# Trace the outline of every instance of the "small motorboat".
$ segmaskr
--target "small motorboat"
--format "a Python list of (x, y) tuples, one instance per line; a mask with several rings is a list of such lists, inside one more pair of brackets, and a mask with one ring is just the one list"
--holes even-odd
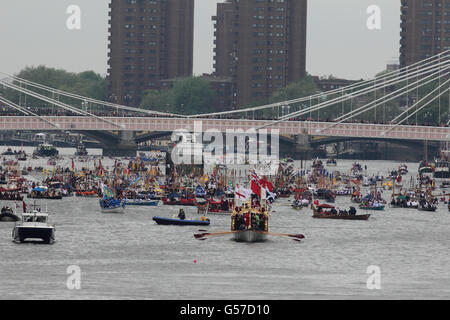
[(59, 154), (59, 152), (56, 147), (53, 146), (49, 144), (43, 143), (38, 146), (33, 153), (33, 156), (44, 157), (51, 157), (58, 156)]
[(125, 201), (114, 199), (100, 199), (99, 202), (101, 209), (102, 213), (125, 213)]
[(30, 212), (23, 213), (21, 220), (17, 222), (13, 230), (12, 235), (14, 241), (22, 243), (27, 239), (41, 239), (45, 243), (50, 244), (54, 242), (55, 236), (55, 227), (48, 222), (49, 216), (47, 212), (41, 212), (41, 209), (37, 206), (33, 204), (33, 210)]
[(14, 212), (12, 208), (6, 206), (2, 208), (0, 214), (0, 222), (12, 222), (19, 221), (20, 219)]
[(1, 154), (4, 156), (8, 156), (16, 154), (12, 151), (12, 150), (11, 148), (7, 148), (7, 150)]
[(193, 220), (174, 218), (167, 218), (155, 216), (153, 219), (157, 224), (162, 225), (180, 225), (185, 226), (183, 225), (192, 226), (206, 226), (210, 225), (210, 219), (203, 217), (200, 218), (200, 220)]
[(333, 158), (329, 159), (328, 159), (326, 163), (327, 166), (335, 166), (337, 165), (337, 161)]

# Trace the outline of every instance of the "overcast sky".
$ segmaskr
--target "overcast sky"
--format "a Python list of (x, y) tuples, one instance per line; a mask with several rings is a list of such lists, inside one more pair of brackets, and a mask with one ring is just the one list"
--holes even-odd
[[(0, 70), (9, 73), (16, 73), (26, 66), (46, 65), (50, 67), (63, 68), (74, 72), (93, 70), (104, 75), (107, 68), (108, 5), (110, 0), (15, 0), (13, 1), (0, 1)], [(312, 75), (333, 75), (349, 79), (370, 78), (380, 71), (384, 70), (386, 64), (399, 56), (400, 0), (308, 0), (308, 11), (307, 70)], [(212, 72), (213, 56), (213, 27), (211, 16), (215, 14), (217, 2), (224, 2), (220, 0), (196, 0), (194, 70), (195, 75)], [(79, 5), (82, 14), (81, 30), (69, 30), (66, 26), (66, 21), (69, 16), (66, 12), (69, 5)], [(365, 10), (371, 5), (378, 5), (381, 9), (381, 30), (368, 30), (366, 22), (369, 17)]]

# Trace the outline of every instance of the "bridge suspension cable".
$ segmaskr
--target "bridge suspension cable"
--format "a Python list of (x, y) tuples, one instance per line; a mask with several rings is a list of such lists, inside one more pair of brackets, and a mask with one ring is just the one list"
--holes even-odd
[(420, 111), (447, 92), (450, 88), (448, 88), (443, 91), (440, 90), (446, 85), (446, 84), (450, 82), (450, 78), (443, 83), (437, 87), (432, 91), (417, 102), (412, 106), (406, 110), (401, 114), (395, 118), (393, 122), (397, 121), (399, 119), (404, 115), (408, 113), (409, 110), (414, 108), (424, 101), (430, 96), (434, 93), (439, 91), (440, 92), (422, 106), (413, 111), (412, 113), (407, 115), (407, 117), (406, 117), (397, 123), (389, 129), (381, 134), (381, 135), (385, 135), (393, 130), (398, 126), (408, 119), (412, 116)]
[(436, 64), (421, 68), (400, 77), (384, 82), (356, 91), (349, 95), (342, 97), (335, 98), (330, 100), (287, 115), (282, 117), (275, 121), (260, 128), (268, 127), (287, 120), (292, 118), (323, 109), (341, 102), (349, 100), (375, 91), (387, 87), (406, 81), (408, 79), (412, 79), (420, 75), (427, 74), (436, 70), (441, 69), (443, 64), (446, 68), (450, 64), (449, 61), (444, 61)]
[(42, 95), (35, 92), (4, 81), (0, 79), (0, 84), (9, 88), (30, 96), (46, 102), (51, 103), (66, 110), (68, 110), (80, 115), (83, 115), (93, 117), (99, 120), (117, 127), (122, 129), (122, 126), (103, 118), (83, 110), (78, 109), (66, 104), (56, 100), (47, 97)]
[[(353, 118), (348, 116), (357, 112), (361, 110), (368, 111), (376, 107), (381, 105), (383, 103), (379, 103), (379, 101), (386, 102), (393, 100), (393, 98), (389, 99), (390, 100), (385, 100), (385, 98), (395, 95), (394, 99), (403, 95), (418, 89), (419, 88), (432, 82), (437, 80), (441, 77), (440, 73), (442, 70), (446, 70), (450, 68), (450, 64), (445, 67), (441, 69), (441, 68), (437, 71), (412, 83), (410, 83), (406, 86), (392, 92), (363, 106), (335, 119), (336, 120), (346, 119)], [(422, 75), (427, 74), (432, 71), (426, 71), (417, 75)], [(421, 84), (420, 83), (425, 80), (434, 76), (434, 78)], [(364, 109), (375, 103), (376, 105), (365, 110)], [(414, 86), (410, 89), (409, 86)], [(414, 85), (418, 85), (415, 88)]]
[[(326, 131), (331, 128), (356, 116), (371, 110), (382, 104), (382, 103), (391, 101), (404, 95), (405, 93), (413, 91), (420, 87), (424, 86), (439, 79), (441, 77), (440, 72), (441, 71), (437, 71), (432, 74), (428, 76), (423, 78), (416, 82), (410, 84), (411, 88), (407, 88), (406, 92), (402, 92), (398, 93), (400, 91), (404, 91), (405, 88), (401, 88), (384, 97), (393, 96), (388, 99), (384, 100), (380, 99), (376, 100), (357, 109), (342, 117), (337, 118), (338, 121), (319, 131), (320, 132)], [(432, 77), (431, 79), (423, 83), (419, 84), (421, 82), (431, 77)], [(450, 72), (446, 72), (443, 76), (449, 75)], [(445, 69), (449, 69), (450, 67), (446, 67)]]
[(287, 105), (311, 101), (321, 97), (342, 93), (343, 95), (347, 91), (353, 90), (370, 85), (376, 80), (376, 82), (381, 81), (385, 81), (391, 78), (397, 78), (401, 75), (411, 73), (409, 70), (413, 67), (423, 67), (432, 64), (441, 59), (450, 57), (450, 50), (447, 50), (438, 54), (397, 70), (385, 73), (373, 79), (362, 81), (343, 87), (319, 93), (309, 96), (302, 97), (286, 101), (273, 103), (265, 105), (236, 110), (204, 114), (191, 115), (187, 118), (195, 118), (211, 116), (216, 116), (262, 110)]
[(173, 117), (186, 117), (186, 116), (175, 114), (155, 111), (143, 109), (120, 105), (91, 98), (82, 96), (77, 94), (67, 92), (47, 86), (28, 80), (0, 71), (0, 74), (4, 75), (8, 78), (35, 88), (39, 89), (55, 94), (66, 97), (72, 98), (77, 100), (84, 101), (103, 106), (124, 110), (140, 113), (157, 115)]
[(414, 71), (400, 77), (375, 85), (370, 86), (352, 93), (344, 97), (339, 97), (331, 100), (311, 107), (304, 110), (298, 111), (287, 115), (279, 119), (288, 119), (294, 116), (302, 115), (309, 112), (313, 112), (335, 104), (344, 101), (367, 94), (375, 91), (381, 89), (412, 79), (416, 76), (426, 74), (435, 70), (439, 69), (441, 65), (448, 65), (450, 61), (445, 61), (438, 64), (431, 65)]

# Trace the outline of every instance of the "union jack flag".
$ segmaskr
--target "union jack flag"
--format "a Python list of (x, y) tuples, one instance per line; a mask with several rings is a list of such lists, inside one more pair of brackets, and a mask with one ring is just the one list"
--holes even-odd
[(258, 185), (259, 187), (261, 184), (261, 180), (257, 174), (255, 174), (257, 173), (253, 171), (251, 174), (251, 176), (252, 180), (256, 182)]

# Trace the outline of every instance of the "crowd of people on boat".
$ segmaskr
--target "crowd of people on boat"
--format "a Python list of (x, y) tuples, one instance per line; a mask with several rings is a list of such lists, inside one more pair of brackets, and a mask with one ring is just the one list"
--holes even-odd
[(265, 208), (261, 207), (259, 200), (255, 199), (250, 203), (248, 202), (240, 206), (236, 206), (233, 213), (232, 218), (233, 225), (231, 230), (250, 230), (248, 229), (259, 231), (268, 231), (268, 221), (269, 217), (268, 213)]
[(435, 208), (439, 201), (437, 197), (428, 196), (425, 192), (421, 192), (418, 197), (414, 194), (412, 194), (405, 192), (392, 197), (391, 205), (396, 207), (409, 208), (415, 208), (430, 209)]
[(344, 209), (344, 210), (339, 209), (341, 208), (335, 208), (333, 207), (329, 209), (331, 210), (326, 210), (323, 208), (319, 206), (318, 206), (316, 210), (318, 210), (315, 212), (319, 215), (356, 215), (357, 211), (355, 207), (351, 206), (350, 206), (349, 210)]

